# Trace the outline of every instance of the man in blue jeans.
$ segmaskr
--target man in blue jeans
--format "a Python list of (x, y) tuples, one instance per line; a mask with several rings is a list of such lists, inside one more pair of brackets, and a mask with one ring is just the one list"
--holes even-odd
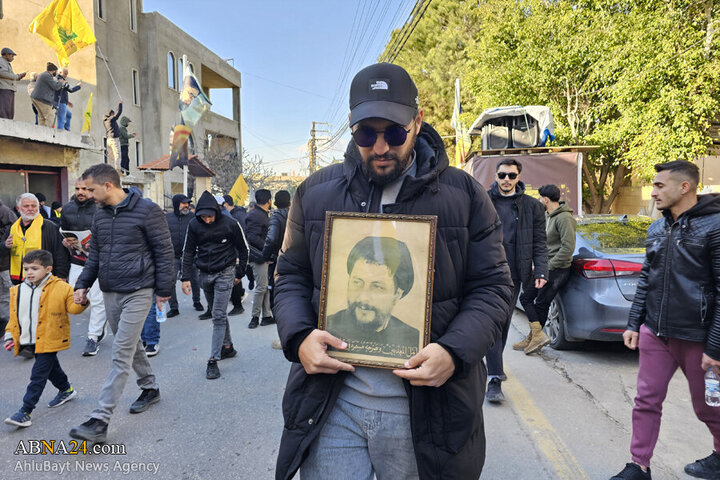
[(233, 347), (227, 313), (227, 308), (233, 286), (239, 283), (245, 273), (248, 257), (248, 249), (243, 231), (239, 223), (229, 215), (223, 215), (220, 206), (211, 193), (204, 191), (199, 200), (194, 217), (189, 223), (183, 255), (181, 276), (183, 292), (188, 296), (191, 292), (191, 272), (194, 257), (200, 274), (200, 283), (205, 293), (208, 304), (212, 306), (213, 331), (211, 345), (211, 351), (206, 370), (206, 379), (218, 379), (221, 375), (216, 361), (236, 356), (237, 352)]
[[(147, 356), (150, 357), (157, 355), (159, 353), (160, 325), (157, 320), (157, 308), (156, 308), (155, 299), (146, 318), (141, 335), (141, 339)], [(165, 304), (163, 308), (168, 308)]]
[(54, 106), (56, 110), (56, 129), (69, 131), (72, 114), (68, 107), (73, 105), (68, 99), (69, 94), (78, 91), (82, 86), (82, 81), (79, 81), (75, 87), (71, 87), (67, 81), (68, 73), (68, 67), (63, 67), (59, 76), (62, 77), (65, 81), (60, 89), (55, 92)]

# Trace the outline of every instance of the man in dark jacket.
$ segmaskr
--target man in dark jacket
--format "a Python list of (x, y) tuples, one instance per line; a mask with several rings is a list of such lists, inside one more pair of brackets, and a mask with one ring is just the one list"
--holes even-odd
[[(283, 401), (285, 425), (278, 456), (276, 479), (289, 479), (301, 468), (303, 478), (356, 478), (361, 464), (363, 477), (439, 479), (478, 479), (484, 463), (485, 441), (482, 412), (485, 369), (481, 359), (500, 335), (509, 308), (511, 281), (501, 241), (502, 227), (485, 191), (466, 172), (450, 167), (441, 136), (423, 121), (414, 82), (401, 67), (383, 63), (364, 68), (353, 79), (350, 95), (350, 124), (354, 135), (342, 163), (323, 168), (301, 183), (291, 205), (283, 249), (277, 261), (275, 315), (284, 354), (292, 363)], [(437, 215), (432, 314), (430, 343), (407, 362), (407, 368), (394, 371), (353, 366), (328, 357), (326, 347), (347, 348), (341, 340), (317, 328), (323, 258), (323, 237), (326, 211)], [(362, 416), (382, 419), (370, 435), (352, 425), (363, 425)], [(363, 446), (357, 449), (342, 448), (349, 442)]]
[(120, 100), (117, 108), (117, 112), (111, 109), (103, 116), (103, 124), (106, 130), (107, 151), (108, 159), (108, 164), (112, 165), (121, 173), (126, 173), (121, 171), (121, 163), (120, 128), (118, 124), (118, 119), (122, 113), (123, 101)]
[(69, 72), (68, 68), (64, 67), (58, 77), (58, 79), (63, 78), (63, 87), (55, 92), (54, 103), (54, 107), (56, 110), (56, 128), (59, 130), (64, 130), (69, 131), (72, 114), (68, 107), (73, 105), (69, 100), (69, 93), (73, 93), (81, 89), (82, 85), (80, 80), (75, 87), (71, 87), (67, 80)]
[(289, 192), (285, 190), (281, 190), (275, 193), (274, 203), (276, 208), (271, 215), (269, 222), (268, 232), (262, 252), (263, 260), (269, 263), (268, 272), (268, 276), (269, 280), (268, 287), (270, 294), (270, 307), (273, 308), (274, 304), (274, 289), (275, 283), (274, 279), (277, 257), (281, 247), (285, 232), (289, 209), (291, 201), (291, 197)]
[[(91, 230), (93, 219), (97, 209), (95, 202), (88, 192), (85, 181), (81, 178), (75, 182), (75, 193), (72, 199), (64, 206), (60, 220), (61, 231), (87, 231)], [(90, 313), (88, 325), (88, 331), (86, 344), (82, 356), (95, 356), (99, 350), (98, 344), (104, 336), (107, 322), (106, 318), (103, 295), (98, 282), (94, 282), (88, 291), (88, 298), (90, 302)], [(84, 268), (87, 257), (75, 238), (64, 238), (63, 243), (70, 253), (70, 272), (68, 282), (74, 286)]]
[[(225, 202), (223, 206), (230, 212), (231, 216), (239, 222), (244, 232), (246, 229), (246, 220), (248, 213), (247, 209), (242, 206), (234, 206), (234, 202), (233, 197), (229, 195), (225, 195), (224, 198)], [(245, 290), (242, 283), (242, 281), (234, 286), (231, 296), (231, 300), (233, 307), (228, 314), (229, 316), (243, 314), (245, 310), (242, 304), (245, 294)], [(252, 268), (246, 269), (245, 275), (249, 282), (248, 286), (251, 291), (254, 283), (254, 278), (252, 274)]]
[[(522, 285), (533, 286), (538, 289), (542, 288), (547, 280), (547, 253), (544, 208), (540, 202), (524, 193), (525, 189), (524, 183), (519, 180), (523, 164), (512, 158), (506, 158), (499, 161), (496, 167), (497, 181), (493, 182), (488, 192), (502, 223), (503, 242), (514, 285), (511, 305), (515, 305)], [(501, 339), (495, 344), (486, 357), (489, 380), (486, 397), (489, 402), (499, 403), (505, 400), (501, 388), (501, 382), (506, 379), (503, 362), (503, 352), (507, 339), (514, 309), (510, 309), (504, 326)], [(531, 304), (534, 298), (526, 298), (525, 293), (520, 299), (523, 304)]]
[(31, 97), (32, 104), (36, 109), (38, 113), (38, 124), (43, 126), (52, 127), (53, 125), (55, 116), (53, 110), (53, 104), (56, 92), (62, 88), (66, 81), (61, 77), (57, 77), (57, 72), (58, 68), (52, 62), (47, 62), (46, 71), (38, 75)]
[(22, 264), (22, 259), (29, 251), (41, 249), (51, 252), (53, 256), (53, 271), (54, 275), (64, 280), (68, 278), (70, 266), (69, 255), (62, 243), (62, 237), (56, 224), (43, 218), (40, 214), (40, 204), (36, 196), (31, 193), (24, 193), (17, 197), (16, 205), (21, 217), (12, 224), (6, 231), (0, 243), (0, 256), (9, 256), (10, 262), (10, 274), (12, 283), (16, 285), (22, 283), (24, 276)]
[(197, 256), (197, 267), (200, 272), (200, 283), (205, 292), (208, 304), (212, 305), (213, 329), (210, 357), (207, 364), (206, 379), (216, 379), (221, 375), (216, 362), (226, 358), (234, 357), (237, 353), (233, 346), (227, 314), (227, 307), (233, 285), (239, 283), (244, 274), (248, 259), (248, 247), (240, 224), (229, 216), (222, 214), (221, 207), (211, 193), (205, 190), (198, 201), (195, 216), (189, 223), (183, 256), (181, 280), (184, 294), (189, 294), (191, 287), (188, 273), (193, 266), (193, 259)]
[(128, 117), (124, 116), (120, 119), (119, 126), (119, 137), (121, 161), (120, 164), (121, 172), (127, 175), (130, 173), (129, 168), (129, 140), (136, 137), (136, 133), (129, 134), (127, 129), (131, 121)]
[[(9, 252), (4, 253), (0, 252), (0, 337), (4, 336), (5, 328), (9, 320), (9, 290), (12, 285), (10, 277), (10, 261)], [(17, 217), (14, 212), (0, 201), (0, 238), (4, 238), (7, 232), (15, 221), (17, 221)]]
[(252, 329), (258, 326), (260, 318), (262, 318), (261, 326), (269, 325), (275, 323), (270, 304), (270, 294), (268, 288), (268, 272), (269, 262), (264, 259), (262, 254), (269, 227), (269, 213), (272, 196), (270, 190), (260, 189), (255, 192), (256, 207), (248, 213), (246, 220), (246, 234), (250, 250), (250, 263), (255, 281), (255, 287), (253, 295), (252, 316), (248, 328)]
[[(182, 260), (183, 252), (188, 226), (193, 217), (190, 213), (190, 205), (191, 199), (182, 194), (177, 194), (172, 197), (173, 211), (166, 214), (166, 219), (170, 230), (174, 251), (174, 257), (175, 279), (178, 276), (182, 268)], [(198, 276), (196, 267), (191, 267), (188, 272), (188, 276), (191, 286), (193, 305), (196, 311), (203, 311), (204, 308), (200, 300), (200, 288), (198, 282)], [(175, 285), (174, 283), (171, 298), (169, 302), (170, 309), (167, 314), (168, 319), (179, 314), (179, 307)]]
[(112, 354), (112, 368), (100, 394), (98, 407), (92, 412), (90, 420), (70, 430), (71, 437), (96, 443), (106, 442), (108, 423), (120, 397), (131, 369), (136, 373), (138, 386), (142, 389), (141, 395), (130, 407), (131, 414), (143, 412), (160, 399), (159, 389), (140, 338), (141, 333), (155, 294), (157, 308), (170, 299), (174, 281), (173, 252), (170, 234), (164, 214), (158, 205), (131, 190), (127, 193), (122, 189), (118, 172), (110, 164), (98, 164), (86, 170), (83, 174), (87, 189), (99, 207), (93, 221), (91, 247), (84, 269), (75, 285), (75, 303), (86, 303), (88, 288), (97, 280), (103, 293), (107, 319), (114, 334)]
[(632, 415), (631, 462), (612, 479), (647, 480), (651, 479), (649, 466), (660, 428), (662, 408), (670, 380), (679, 367), (687, 378), (693, 407), (697, 417), (706, 424), (713, 437), (713, 451), (709, 456), (687, 465), (684, 472), (694, 477), (708, 479), (720, 478), (720, 409), (706, 404), (704, 374), (709, 368), (720, 374), (720, 245), (720, 194), (696, 195), (700, 172), (692, 162), (674, 161), (655, 165), (656, 174), (651, 195), (663, 216), (649, 227), (646, 244), (646, 254), (623, 339), (627, 347), (633, 350), (639, 347), (639, 364), (636, 397)]

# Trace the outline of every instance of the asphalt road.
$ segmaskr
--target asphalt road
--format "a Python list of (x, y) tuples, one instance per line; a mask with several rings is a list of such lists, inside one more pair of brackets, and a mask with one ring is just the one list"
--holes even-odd
[[(199, 321), (188, 297), (182, 297), (180, 315), (163, 323), (159, 355), (150, 359), (160, 384), (161, 401), (142, 414), (131, 415), (127, 410), (139, 393), (132, 373), (109, 427), (108, 445), (124, 454), (60, 455), (22, 454), (22, 449), (30, 450), (33, 440), (63, 442), (71, 449), (69, 429), (85, 420), (96, 404), (98, 394), (110, 367), (110, 338), (103, 340), (98, 356), (82, 358), (87, 322), (86, 314), (72, 319), (72, 348), (59, 354), (60, 361), (79, 395), (76, 399), (54, 410), (46, 406), (56, 392), (49, 384), (32, 416), (33, 425), (23, 430), (0, 424), (0, 479), (103, 478), (207, 479), (211, 478), (272, 479), (282, 425), (281, 400), (289, 364), (280, 351), (270, 348), (277, 335), (274, 325), (248, 330), (250, 299), (245, 299), (246, 314), (230, 317), (234, 344), (240, 355), (218, 362), (223, 376), (214, 381), (205, 380), (205, 366), (210, 347), (211, 321)], [(509, 379), (503, 387), (508, 399), (503, 405), (484, 405), (488, 454), (482, 479), (606, 479), (621, 469), (629, 458), (630, 418), (634, 390), (637, 355), (618, 345), (593, 343), (571, 352), (544, 351), (541, 356), (528, 356), (507, 348), (505, 358)], [(685, 479), (683, 464), (708, 455), (712, 447), (710, 433), (693, 415), (684, 378), (680, 373), (673, 380), (665, 406), (662, 430), (653, 465), (654, 479)], [(0, 355), (0, 416), (7, 417), (19, 408), (32, 363), (2, 351)], [(528, 327), (523, 314), (517, 310), (509, 343), (517, 341)]]

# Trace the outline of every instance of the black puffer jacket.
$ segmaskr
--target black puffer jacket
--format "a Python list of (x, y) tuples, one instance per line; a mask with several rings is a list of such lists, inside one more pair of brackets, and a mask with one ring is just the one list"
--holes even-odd
[[(17, 219), (17, 217), (13, 211), (13, 210), (6, 206), (0, 201), (0, 238), (7, 238), (7, 233), (12, 225)], [(5, 252), (0, 251), (0, 271), (5, 271), (10, 269), (10, 259), (9, 255), (10, 251), (6, 250)]]
[(646, 258), (642, 268), (629, 318), (628, 330), (638, 331), (643, 323), (656, 335), (698, 342), (706, 342), (705, 353), (714, 359), (720, 360), (720, 271), (720, 194), (698, 195), (698, 203), (674, 220), (668, 211), (664, 211), (664, 217), (656, 221), (649, 227), (646, 243)]
[(179, 194), (173, 196), (172, 202), (173, 204), (173, 212), (166, 213), (166, 218), (170, 232), (174, 251), (175, 258), (181, 258), (183, 253), (183, 248), (189, 223), (194, 217), (191, 212), (185, 215), (181, 215), (179, 211), (179, 207), (181, 199), (185, 198), (185, 195)]
[(269, 213), (258, 206), (257, 206), (247, 214), (245, 231), (250, 249), (250, 261), (254, 263), (262, 263), (265, 261), (262, 256), (262, 252), (269, 227)]
[[(435, 253), (431, 340), (443, 346), (454, 357), (456, 369), (451, 378), (440, 388), (407, 386), (415, 453), (421, 479), (477, 479), (483, 467), (485, 447), (482, 408), (486, 372), (482, 359), (498, 338), (508, 313), (512, 285), (501, 239), (502, 227), (488, 195), (474, 179), (460, 169), (450, 168), (441, 138), (430, 125), (424, 124), (415, 146), (417, 167), (416, 177), (406, 177), (395, 204), (383, 206), (386, 213), (438, 215), (438, 227)], [(322, 428), (345, 380), (343, 373), (307, 375), (299, 361), (298, 348), (308, 334), (317, 328), (323, 257), (323, 238), (326, 211), (364, 212), (378, 211), (382, 191), (367, 180), (362, 171), (360, 154), (351, 140), (343, 163), (322, 169), (303, 182), (298, 189), (291, 205), (283, 249), (278, 259), (274, 312), (285, 355), (292, 363), (283, 401), (285, 426), (279, 451), (276, 473), (277, 480), (291, 478), (299, 468), (310, 446)]]
[[(516, 192), (513, 210), (516, 212), (515, 258), (517, 270), (523, 283), (527, 282), (534, 278), (548, 279), (548, 258), (546, 238), (546, 226), (545, 211), (543, 205), (537, 200), (524, 193), (524, 185), (520, 180), (516, 186)], [(497, 182), (494, 182), (488, 192), (494, 203), (502, 195), (499, 191)]]
[(158, 205), (131, 190), (123, 201), (115, 207), (107, 206), (98, 209), (92, 225), (92, 246), (84, 269), (75, 285), (75, 289), (89, 288), (97, 278), (102, 291), (107, 292), (130, 293), (143, 288), (154, 288), (159, 297), (170, 297), (175, 285), (172, 242), (164, 214)]
[(248, 247), (240, 224), (230, 216), (222, 214), (221, 209), (211, 192), (204, 191), (197, 204), (196, 211), (204, 209), (212, 209), (216, 212), (214, 223), (207, 224), (196, 216), (190, 221), (184, 248), (181, 281), (190, 281), (189, 271), (193, 266), (193, 260), (197, 254), (196, 266), (202, 273), (217, 273), (232, 265), (236, 265), (236, 278), (243, 278), (248, 260)]
[(240, 224), (244, 231), (246, 228), (246, 220), (248, 213), (244, 207), (236, 206), (230, 212), (231, 216), (237, 220)]
[[(94, 216), (98, 209), (92, 198), (80, 203), (74, 196), (72, 200), (64, 205), (61, 213), (60, 222), (60, 228), (64, 230), (79, 231), (90, 230), (91, 228)], [(70, 262), (77, 265), (84, 266), (86, 263), (72, 255), (70, 255)]]
[(262, 252), (263, 260), (267, 262), (275, 262), (279, 251), (281, 247), (285, 232), (289, 209), (287, 206), (286, 208), (278, 209), (273, 212), (270, 218), (268, 232)]

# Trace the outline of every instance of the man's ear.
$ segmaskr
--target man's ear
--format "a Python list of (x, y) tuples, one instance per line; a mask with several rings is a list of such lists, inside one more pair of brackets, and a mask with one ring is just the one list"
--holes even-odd
[(396, 302), (402, 298), (404, 294), (404, 290), (400, 288), (396, 288), (395, 295), (395, 302)]

